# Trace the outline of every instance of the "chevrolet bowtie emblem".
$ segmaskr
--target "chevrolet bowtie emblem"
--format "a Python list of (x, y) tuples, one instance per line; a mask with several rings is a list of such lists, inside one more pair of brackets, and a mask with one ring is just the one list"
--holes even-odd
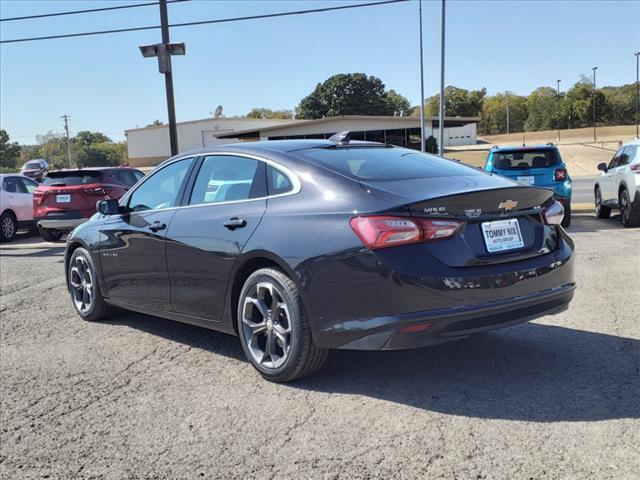
[(500, 203), (499, 204), (499, 209), (511, 210), (515, 208), (518, 204), (518, 201), (508, 200), (505, 201)]

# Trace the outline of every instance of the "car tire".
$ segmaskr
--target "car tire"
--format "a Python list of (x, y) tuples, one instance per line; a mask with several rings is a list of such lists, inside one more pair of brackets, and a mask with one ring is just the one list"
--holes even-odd
[(76, 311), (80, 317), (87, 321), (99, 321), (107, 318), (112, 315), (115, 309), (104, 301), (99, 284), (95, 267), (90, 255), (86, 249), (79, 247), (73, 253), (68, 264), (67, 279), (67, 288), (70, 293), (73, 305)]
[(602, 200), (600, 188), (596, 186), (594, 194), (595, 200), (595, 210), (597, 218), (609, 218), (611, 213), (611, 208), (602, 205)]
[(63, 233), (57, 230), (53, 229), (49, 229), (38, 227), (39, 233), (43, 240), (50, 242), (55, 242), (60, 240), (63, 234)]
[(5, 211), (0, 217), (0, 241), (5, 242), (10, 242), (15, 236), (17, 229), (17, 221), (15, 216), (9, 211)]
[(565, 207), (565, 212), (564, 217), (561, 223), (562, 227), (567, 228), (570, 226), (571, 222), (571, 203), (568, 203)]
[(638, 211), (634, 212), (629, 194), (626, 188), (624, 188), (620, 191), (619, 198), (619, 204), (621, 216), (621, 221), (624, 227), (636, 227), (640, 225), (640, 212)]
[(310, 328), (301, 297), (294, 282), (281, 271), (273, 268), (265, 268), (256, 271), (247, 278), (240, 293), (237, 311), (237, 327), (243, 349), (247, 358), (254, 368), (266, 379), (273, 382), (289, 382), (309, 375), (321, 368), (328, 356), (328, 350), (319, 348), (314, 344)]

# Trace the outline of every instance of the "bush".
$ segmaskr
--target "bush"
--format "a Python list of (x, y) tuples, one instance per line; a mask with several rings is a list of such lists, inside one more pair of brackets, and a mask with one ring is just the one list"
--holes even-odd
[(438, 152), (438, 146), (437, 141), (434, 136), (429, 136), (426, 140), (425, 145), (425, 149), (427, 153), (437, 154)]

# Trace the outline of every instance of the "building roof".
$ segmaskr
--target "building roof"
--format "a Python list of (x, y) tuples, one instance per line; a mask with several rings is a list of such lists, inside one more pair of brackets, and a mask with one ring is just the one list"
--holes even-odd
[[(356, 115), (343, 115), (339, 116), (326, 117), (321, 119), (301, 120), (289, 120), (288, 124), (234, 131), (230, 132), (222, 132), (218, 135), (214, 135), (218, 138), (231, 138), (249, 133), (269, 131), (284, 128), (291, 126), (300, 127), (298, 126), (317, 125), (331, 121), (342, 120), (357, 120), (367, 121), (371, 120), (398, 121), (414, 120), (419, 121), (421, 117), (413, 116), (378, 116)], [(477, 123), (480, 117), (445, 117), (445, 122), (468, 123)], [(425, 117), (426, 120), (432, 121), (439, 121), (439, 117)]]
[[(181, 122), (177, 122), (178, 126), (214, 121), (246, 121), (248, 122), (259, 121), (263, 122), (268, 121), (279, 124), (274, 127), (283, 127), (292, 124), (296, 124), (302, 122), (301, 120), (289, 119), (269, 119), (245, 117), (207, 117), (207, 118)], [(161, 125), (152, 125), (141, 127), (126, 129), (124, 133), (128, 132), (153, 129), (167, 128), (169, 124), (163, 124)]]

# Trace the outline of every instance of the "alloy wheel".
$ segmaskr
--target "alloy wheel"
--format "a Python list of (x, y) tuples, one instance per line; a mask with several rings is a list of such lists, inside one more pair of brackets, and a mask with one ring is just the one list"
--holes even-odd
[(242, 311), (242, 333), (249, 351), (254, 361), (263, 367), (271, 369), (275, 369), (283, 365), (288, 358), (291, 348), (291, 324), (289, 310), (281, 292), (272, 282), (260, 282), (250, 289), (244, 299)]
[(622, 190), (620, 198), (620, 207), (622, 219), (623, 223), (628, 223), (630, 215), (629, 204), (628, 194), (626, 190)]
[(80, 313), (85, 314), (91, 309), (94, 291), (94, 277), (88, 262), (83, 256), (76, 257), (73, 265), (70, 270), (70, 276), (69, 281), (72, 293), (73, 300), (76, 307)]
[(2, 231), (4, 238), (8, 239), (12, 238), (15, 232), (15, 225), (13, 219), (8, 214), (2, 221), (2, 226), (1, 224)]
[(601, 208), (601, 193), (599, 188), (596, 188), (595, 193), (595, 197), (596, 213), (600, 213), (599, 212)]

